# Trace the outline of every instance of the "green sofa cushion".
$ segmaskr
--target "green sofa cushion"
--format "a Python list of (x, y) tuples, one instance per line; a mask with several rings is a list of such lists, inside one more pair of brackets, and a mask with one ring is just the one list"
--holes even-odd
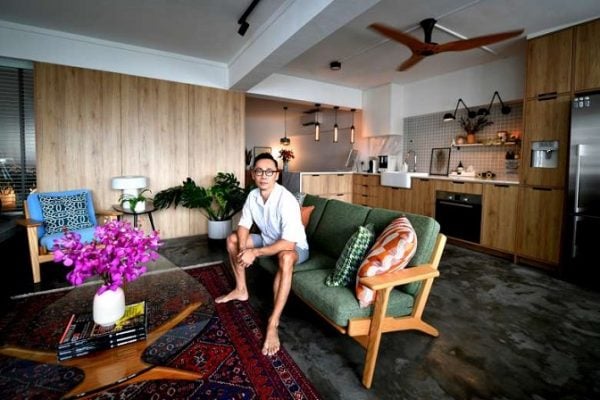
[[(325, 285), (325, 279), (332, 269), (318, 269), (314, 270), (294, 273), (292, 284), (293, 292), (324, 315), (339, 326), (347, 326), (350, 319), (365, 317), (371, 316), (373, 310), (373, 305), (365, 308), (360, 308), (356, 297), (353, 288), (341, 287), (329, 287)], [(398, 290), (392, 290), (386, 315), (395, 317), (408, 315), (411, 313), (414, 300), (413, 296)]]
[(326, 280), (326, 285), (331, 287), (336, 286), (345, 286), (354, 285), (358, 268), (370, 247), (372, 246), (375, 238), (372, 224), (368, 224), (366, 227), (360, 226), (356, 232), (351, 237), (346, 244), (342, 253), (336, 262), (334, 270), (328, 276)]
[(325, 208), (328, 199), (308, 194), (307, 193), (303, 201), (303, 206), (310, 206), (314, 204), (315, 208), (312, 213), (308, 224), (305, 229), (308, 239), (310, 245), (311, 241), (311, 237), (314, 233), (320, 220)]
[[(310, 255), (309, 259), (302, 263), (298, 264), (294, 267), (294, 273), (302, 271), (306, 271), (315, 269), (332, 268), (336, 265), (336, 259), (329, 256), (317, 250), (310, 249)], [(277, 272), (278, 267), (275, 257), (260, 257), (255, 262), (264, 269), (273, 274)]]
[[(366, 223), (373, 223), (375, 227), (376, 238), (387, 225), (395, 218), (399, 216), (406, 216), (409, 220), (415, 231), (417, 236), (417, 249), (414, 255), (407, 267), (429, 263), (440, 228), (439, 223), (430, 217), (416, 214), (401, 212), (378, 208), (374, 208), (367, 217)], [(416, 282), (401, 286), (400, 289), (412, 295), (416, 294), (420, 286), (421, 282)]]
[(311, 245), (315, 248), (337, 259), (342, 252), (346, 243), (359, 226), (364, 225), (365, 220), (371, 208), (352, 204), (333, 199), (328, 201), (322, 216), (319, 222), (316, 230), (312, 236)]

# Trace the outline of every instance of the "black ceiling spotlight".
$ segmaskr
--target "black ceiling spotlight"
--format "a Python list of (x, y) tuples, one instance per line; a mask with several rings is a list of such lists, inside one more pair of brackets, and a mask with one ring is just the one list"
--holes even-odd
[(335, 61), (331, 61), (329, 65), (330, 69), (330, 70), (335, 71), (341, 70), (341, 63), (340, 61), (334, 60)]
[(249, 22), (248, 24), (247, 19), (253, 10), (260, 1), (261, 0), (253, 0), (246, 10), (244, 12), (237, 22), (240, 26), (238, 30), (238, 34), (242, 36), (244, 36), (249, 27)]
[(495, 97), (497, 97), (500, 102), (501, 106), (501, 113), (505, 115), (510, 113), (511, 111), (511, 107), (505, 105), (499, 95), (498, 91), (495, 91), (489, 105), (487, 109), (483, 108), (480, 108), (477, 113), (479, 115), (485, 116), (490, 114), (490, 111)]
[(443, 119), (444, 123), (445, 122), (451, 121), (456, 119), (456, 113), (461, 102), (467, 111), (468, 115), (469, 118), (473, 118), (477, 116), (477, 114), (475, 111), (471, 111), (461, 98), (459, 98), (457, 102), (456, 107), (454, 111), (454, 113), (448, 113), (444, 114)]

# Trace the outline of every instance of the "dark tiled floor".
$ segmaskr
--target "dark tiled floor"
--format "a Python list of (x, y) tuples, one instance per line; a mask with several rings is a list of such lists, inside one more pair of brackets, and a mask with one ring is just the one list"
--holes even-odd
[[(352, 339), (340, 335), (325, 323), (311, 310), (292, 295), (284, 312), (280, 328), (283, 345), (326, 399), (600, 399), (600, 294), (557, 279), (535, 269), (515, 265), (505, 260), (448, 244), (440, 265), (441, 277), (435, 281), (424, 318), (441, 331), (440, 337), (435, 339), (413, 332), (388, 333), (383, 336), (372, 390), (365, 390), (360, 383), (365, 352)], [(167, 240), (160, 253), (178, 266), (194, 265), (224, 259), (224, 244), (197, 237)], [(250, 268), (248, 278), (252, 305), (266, 319), (271, 310), (272, 276), (257, 268)], [(61, 286), (60, 278), (55, 278), (50, 285)], [(65, 271), (56, 270), (58, 277)]]

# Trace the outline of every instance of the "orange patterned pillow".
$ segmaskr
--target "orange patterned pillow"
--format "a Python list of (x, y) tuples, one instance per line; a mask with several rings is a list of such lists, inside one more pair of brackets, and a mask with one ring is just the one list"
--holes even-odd
[[(384, 230), (377, 239), (366, 257), (363, 261), (359, 268), (357, 277), (368, 277), (396, 271), (404, 268), (408, 263), (415, 253), (417, 246), (417, 239), (416, 234), (409, 220), (405, 217), (401, 217), (392, 221)], [(359, 283), (357, 278), (356, 289), (356, 294), (361, 307), (366, 307), (373, 303), (375, 299), (375, 292)]]

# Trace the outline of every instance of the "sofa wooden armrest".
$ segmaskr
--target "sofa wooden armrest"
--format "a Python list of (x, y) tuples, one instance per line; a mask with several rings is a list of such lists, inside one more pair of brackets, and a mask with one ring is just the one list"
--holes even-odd
[(421, 281), (426, 279), (438, 277), (440, 273), (431, 264), (426, 264), (403, 269), (392, 273), (391, 273), (370, 277), (365, 277), (360, 279), (360, 283), (371, 289), (376, 291), (387, 288), (406, 284), (408, 283)]

